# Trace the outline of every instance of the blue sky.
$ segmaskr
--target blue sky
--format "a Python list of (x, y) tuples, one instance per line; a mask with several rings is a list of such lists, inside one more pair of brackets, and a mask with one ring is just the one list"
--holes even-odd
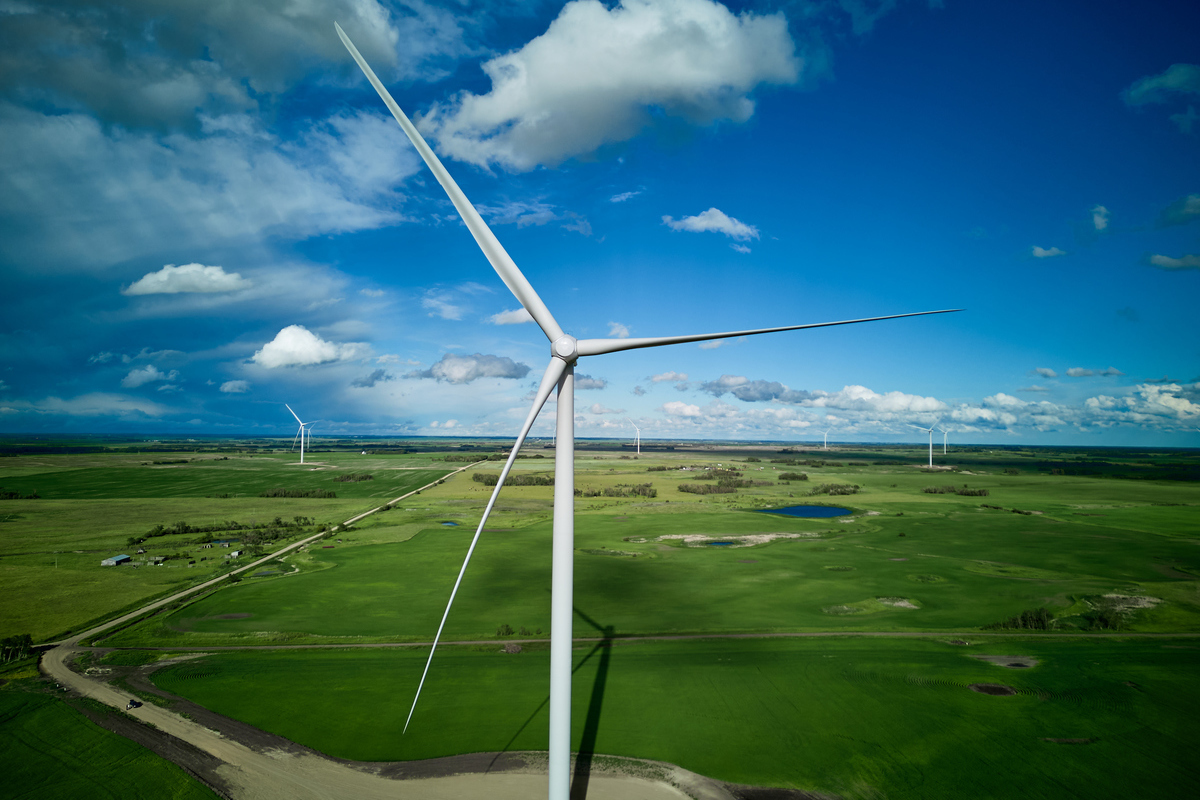
[[(578, 436), (630, 436), (632, 417), (646, 438), (817, 440), (915, 441), (939, 419), (958, 443), (1200, 446), (1200, 12), (1193, 3), (886, 1), (719, 3), (708, 0), (441, 3), (332, 0), (214, 4), (198, 0), (54, 3), (0, 1), (0, 261), (6, 294), (0, 319), (0, 432), (175, 432), (292, 435), (287, 401), (322, 434), (515, 435), (548, 356), (546, 339), (527, 321), (335, 35), (338, 20), (420, 128), (565, 329), (579, 337), (702, 333), (961, 307), (963, 313), (635, 351), (579, 361)], [(550, 433), (552, 402), (533, 431)]]

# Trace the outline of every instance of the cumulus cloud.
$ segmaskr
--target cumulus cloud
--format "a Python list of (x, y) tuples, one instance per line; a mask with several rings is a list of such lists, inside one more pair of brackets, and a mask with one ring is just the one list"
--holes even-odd
[(93, 355), (89, 357), (88, 362), (90, 364), (101, 364), (106, 363), (111, 360), (115, 355), (111, 352), (105, 351)]
[(440, 290), (429, 290), (422, 299), (421, 306), (428, 311), (428, 316), (455, 321), (461, 320), (465, 310), (463, 306), (459, 305), (452, 295)]
[(1200, 269), (1200, 255), (1194, 254), (1187, 254), (1177, 258), (1159, 254), (1148, 256), (1147, 260), (1149, 264), (1164, 270), (1172, 271), (1190, 269)]
[(1031, 250), (1032, 256), (1040, 259), (1061, 256), (1066, 254), (1066, 252), (1057, 247), (1052, 247), (1048, 249), (1034, 245)]
[(378, 369), (365, 376), (357, 379), (351, 382), (351, 387), (364, 388), (370, 388), (381, 382), (393, 380), (395, 377), (388, 373), (383, 369)]
[(454, 384), (466, 384), (481, 378), (501, 378), (518, 379), (523, 378), (530, 372), (530, 367), (506, 357), (476, 353), (472, 355), (464, 355), (446, 354), (427, 370), (410, 372), (403, 377), (411, 379), (427, 378)]
[(582, 374), (578, 374), (575, 378), (575, 390), (601, 390), (606, 388), (608, 382), (604, 379)]
[(639, 188), (637, 191), (628, 191), (612, 195), (609, 199), (609, 203), (621, 203), (641, 194), (644, 190)]
[(670, 401), (661, 405), (660, 410), (669, 417), (689, 417), (694, 418), (702, 416), (700, 407), (694, 404), (690, 404), (680, 401)]
[(443, 154), (478, 165), (496, 164), (522, 171), (590, 154), (606, 145), (627, 141), (654, 124), (655, 114), (701, 126), (721, 120), (744, 122), (753, 115), (755, 105), (749, 94), (760, 84), (794, 84), (802, 69), (782, 14), (760, 15), (748, 12), (736, 16), (714, 0), (623, 0), (609, 8), (597, 0), (575, 0), (567, 4), (545, 32), (517, 50), (483, 64), (493, 89), (483, 96), (465, 92), (446, 105), (435, 105), (418, 124), (436, 140)]
[(248, 381), (242, 380), (231, 380), (221, 384), (219, 391), (223, 393), (238, 394), (249, 392), (250, 385)]
[(1055, 370), (1043, 367), (1033, 369), (1030, 374), (1034, 374), (1046, 378), (1056, 378), (1058, 375)]
[(663, 215), (662, 220), (671, 230), (693, 232), (717, 232), (741, 241), (759, 238), (759, 233), (757, 229), (727, 215), (718, 209), (713, 207), (698, 215), (685, 217), (676, 221), (670, 216)]
[(503, 311), (489, 317), (488, 320), (491, 324), (498, 325), (521, 324), (535, 321), (524, 306), (516, 309)]
[(1122, 93), (1123, 101), (1132, 106), (1167, 102), (1177, 95), (1200, 95), (1200, 65), (1176, 63), (1157, 75), (1144, 77), (1135, 82)]
[(1175, 201), (1162, 211), (1158, 223), (1159, 227), (1164, 227), (1190, 223), (1200, 218), (1200, 194), (1190, 194)]
[(610, 321), (609, 326), (609, 332), (607, 336), (617, 338), (628, 338), (630, 334), (629, 328), (625, 325), (618, 322), (614, 322)]
[(183, 293), (210, 293), (229, 292), (250, 287), (252, 283), (237, 273), (226, 273), (221, 266), (206, 266), (196, 262), (179, 266), (168, 264), (158, 271), (146, 274), (121, 292), (126, 295), (172, 294)]
[(650, 376), (649, 380), (654, 383), (670, 382), (687, 381), (689, 377), (687, 373), (682, 373), (674, 371), (670, 371)]
[(699, 389), (718, 397), (728, 392), (738, 399), (747, 402), (764, 402), (776, 399), (789, 392), (789, 388), (779, 382), (760, 380), (750, 380), (741, 376), (722, 375), (718, 380), (701, 384)]
[(1070, 377), (1085, 377), (1108, 376), (1120, 376), (1126, 374), (1112, 367), (1101, 370), (1095, 370), (1077, 367), (1067, 369), (1066, 374)]
[(588, 410), (592, 415), (615, 414), (621, 414), (625, 413), (625, 409), (614, 409), (608, 408), (598, 403), (591, 406)]
[(291, 325), (282, 329), (271, 342), (266, 343), (250, 360), (268, 369), (290, 366), (305, 366), (363, 357), (369, 353), (369, 347), (364, 343), (350, 343), (338, 344), (324, 340), (300, 325)]
[(121, 381), (121, 386), (125, 388), (136, 388), (152, 382), (175, 380), (179, 374), (177, 370), (164, 373), (152, 364), (145, 367), (131, 370)]
[(1108, 209), (1101, 205), (1097, 205), (1091, 210), (1093, 224), (1095, 231), (1102, 231), (1108, 228), (1110, 217), (1110, 213)]

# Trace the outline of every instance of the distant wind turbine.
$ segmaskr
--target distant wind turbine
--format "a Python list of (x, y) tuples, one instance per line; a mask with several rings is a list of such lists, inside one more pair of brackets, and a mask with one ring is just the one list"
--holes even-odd
[[(940, 313), (956, 310), (917, 312), (880, 317), (716, 333), (660, 337), (613, 339), (577, 339), (565, 332), (467, 198), (338, 24), (334, 24), (339, 37), (447, 194), (491, 266), (549, 340), (552, 353), (535, 397), (490, 497), (452, 589), (404, 729), (409, 725), (448, 615), (480, 535), (529, 430), (552, 392), (557, 388), (555, 475), (553, 510), (549, 719), (549, 800), (567, 800), (570, 794), (572, 637), (573, 606), (574, 414), (575, 364), (580, 357), (604, 355), (625, 350)], [(592, 283), (598, 276), (582, 274), (575, 277)]]
[(933, 468), (932, 457), (932, 431), (936, 428), (938, 423), (936, 421), (929, 429), (909, 423), (914, 427), (929, 434), (929, 467)]
[(828, 451), (828, 435), (832, 428), (823, 432), (824, 434), (824, 444), (823, 449)]
[(947, 454), (948, 433), (948, 429), (943, 429), (939, 428), (939, 432), (942, 432), (944, 436), (943, 447), (943, 455)]
[(637, 456), (640, 457), (640, 429), (630, 418), (626, 418), (635, 429), (636, 433), (636, 438)]
[(299, 424), (299, 429), (293, 443), (293, 450), (295, 447), (297, 437), (300, 444), (300, 463), (304, 464), (305, 440), (305, 434), (306, 426), (312, 424), (301, 421), (297, 414), (291, 409), (289, 405), (285, 403), (285, 406), (293, 416)]

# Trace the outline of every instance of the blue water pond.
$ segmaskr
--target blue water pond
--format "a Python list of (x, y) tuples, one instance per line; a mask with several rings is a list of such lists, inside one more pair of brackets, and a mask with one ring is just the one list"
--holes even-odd
[(797, 505), (773, 509), (761, 509), (761, 513), (777, 514), (796, 517), (811, 518), (829, 518), (847, 515), (852, 513), (849, 509), (829, 506), (801, 505)]

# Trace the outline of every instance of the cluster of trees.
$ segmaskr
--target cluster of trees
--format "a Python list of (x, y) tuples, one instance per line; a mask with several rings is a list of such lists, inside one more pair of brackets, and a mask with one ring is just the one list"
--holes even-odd
[(607, 487), (601, 490), (593, 489), (575, 489), (575, 496), (584, 497), (626, 497), (637, 496), (649, 498), (657, 497), (657, 491), (650, 482), (642, 484), (619, 484), (615, 487)]
[(7, 490), (0, 488), (0, 499), (18, 500), (19, 499), (40, 499), (40, 496), (34, 491), (27, 494), (23, 494), (18, 491), (12, 490)]
[(0, 641), (0, 656), (5, 663), (27, 658), (32, 654), (32, 639), (31, 634), (25, 634), (9, 636)]
[[(501, 453), (480, 454), (448, 454), (443, 457), (444, 462), (462, 462), (471, 463), (481, 461), (506, 461), (509, 455), (506, 451)], [(517, 459), (543, 459), (546, 457), (542, 454), (518, 454)]]
[[(193, 525), (184, 520), (171, 525), (165, 526), (161, 524), (156, 525), (140, 537), (129, 537), (126, 541), (127, 546), (134, 546), (142, 543), (151, 538), (170, 535), (199, 533), (203, 534), (197, 543), (208, 543), (213, 541), (213, 532), (235, 532), (261, 530), (272, 528), (283, 529), (301, 528), (315, 524), (313, 518), (305, 516), (294, 516), (291, 521), (286, 521), (277, 515), (270, 523), (242, 523), (230, 520), (209, 525)], [(240, 538), (244, 541), (244, 536)]]
[(524, 626), (520, 626), (519, 630), (514, 630), (511, 625), (506, 623), (501, 625), (497, 628), (496, 635), (501, 637), (510, 636), (518, 633), (522, 636), (542, 635), (542, 629), (537, 627), (536, 631), (531, 631)]
[[(504, 483), (509, 486), (554, 486), (554, 476), (534, 475), (518, 475), (510, 474)], [(499, 480), (499, 473), (476, 473), (472, 475), (472, 479), (487, 486), (495, 486)]]
[(310, 498), (331, 499), (337, 497), (336, 493), (330, 490), (316, 489), (293, 489), (276, 488), (258, 493), (260, 497), (285, 498)]
[(860, 488), (858, 485), (844, 484), (821, 484), (808, 492), (808, 496), (823, 495), (851, 495), (857, 493)]
[(1020, 614), (998, 622), (983, 626), (984, 630), (1017, 629), (1040, 630), (1047, 630), (1051, 628), (1053, 620), (1052, 615), (1044, 606), (1036, 609), (1024, 611)]
[(706, 470), (701, 474), (694, 476), (694, 480), (715, 480), (720, 481), (738, 478), (742, 477), (743, 473), (736, 470), (724, 468), (711, 468)]
[(652, 466), (647, 468), (647, 472), (663, 472), (675, 469), (674, 467), (662, 466)]
[(832, 461), (828, 461), (820, 459), (810, 459), (806, 460), (796, 459), (773, 459), (771, 463), (789, 466), (831, 467), (844, 467), (843, 463)]
[(336, 476), (333, 480), (337, 482), (360, 482), (373, 480), (373, 475), (365, 473), (348, 473)]
[(975, 489), (971, 489), (965, 485), (961, 488), (951, 485), (945, 485), (941, 486), (925, 486), (921, 492), (935, 494), (956, 494), (962, 496), (976, 496), (985, 497), (990, 495), (989, 490), (981, 488)]
[(738, 487), (730, 484), (718, 482), (719, 483), (712, 484), (679, 483), (678, 490), (682, 492), (705, 495), (710, 494), (735, 493)]
[(809, 476), (805, 473), (789, 472), (779, 474), (778, 479), (782, 481), (805, 481), (809, 480)]

